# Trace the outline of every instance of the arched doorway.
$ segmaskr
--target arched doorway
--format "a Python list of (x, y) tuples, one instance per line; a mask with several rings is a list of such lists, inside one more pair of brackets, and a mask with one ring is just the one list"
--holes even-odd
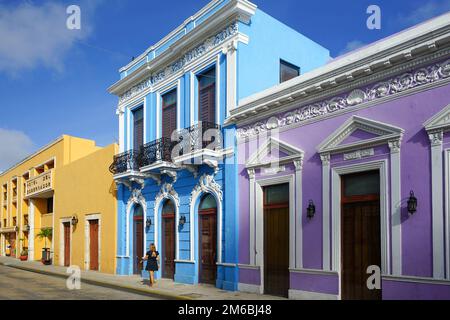
[(175, 269), (175, 243), (176, 239), (175, 234), (175, 207), (173, 201), (167, 199), (164, 203), (162, 210), (162, 257), (163, 261), (162, 272), (162, 277), (165, 278), (174, 279)]
[(215, 285), (217, 270), (216, 264), (217, 258), (217, 202), (213, 195), (209, 194), (205, 194), (201, 199), (198, 212), (199, 216), (199, 255), (200, 259), (199, 270), (199, 282), (211, 284)]
[(134, 207), (133, 218), (133, 237), (134, 235), (133, 244), (133, 258), (134, 256), (133, 265), (133, 274), (140, 274), (144, 265), (141, 262), (142, 258), (144, 255), (144, 246), (143, 242), (144, 224), (143, 225), (144, 217), (144, 213), (142, 205), (137, 205)]

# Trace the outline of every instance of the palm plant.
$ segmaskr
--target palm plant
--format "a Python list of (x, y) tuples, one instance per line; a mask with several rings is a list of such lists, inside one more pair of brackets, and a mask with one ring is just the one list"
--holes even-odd
[(44, 239), (45, 243), (44, 249), (48, 249), (47, 246), (47, 239), (50, 239), (52, 236), (52, 228), (46, 227), (48, 228), (42, 228), (38, 234), (35, 236), (40, 239)]

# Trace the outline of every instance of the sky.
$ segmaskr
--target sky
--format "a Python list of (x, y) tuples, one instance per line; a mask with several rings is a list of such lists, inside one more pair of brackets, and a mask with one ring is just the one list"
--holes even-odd
[[(107, 88), (119, 79), (118, 69), (126, 64), (162, 38), (209, 2), (209, 0), (44, 0), (0, 0), (0, 172), (63, 134), (67, 134), (96, 140), (98, 145), (103, 146), (118, 141), (118, 122), (116, 114), (117, 98), (107, 93)], [(335, 57), (393, 34), (446, 12), (450, 10), (450, 0), (320, 0), (310, 1), (288, 0), (252, 0), (262, 10), (330, 50), (331, 55)], [(73, 4), (81, 7), (81, 30), (69, 30), (66, 26), (67, 15), (66, 8)], [(381, 30), (368, 30), (366, 23), (369, 16), (366, 11), (370, 5), (378, 5), (381, 10)]]

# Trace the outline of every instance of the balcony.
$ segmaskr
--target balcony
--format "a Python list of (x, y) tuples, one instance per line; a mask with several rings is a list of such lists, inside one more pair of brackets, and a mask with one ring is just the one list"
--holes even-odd
[(25, 198), (29, 198), (33, 197), (38, 198), (45, 198), (52, 194), (53, 188), (53, 170), (49, 170), (26, 182)]
[(145, 176), (149, 176), (157, 180), (161, 174), (167, 174), (176, 179), (176, 170), (186, 169), (196, 174), (196, 167), (201, 165), (206, 164), (217, 169), (219, 160), (231, 151), (229, 150), (224, 150), (222, 137), (221, 126), (213, 123), (205, 122), (183, 129), (178, 132), (178, 141), (173, 141), (169, 138), (162, 138), (151, 142), (141, 147), (140, 152), (132, 151), (123, 153), (114, 157), (114, 161), (109, 170), (115, 175), (116, 179), (120, 179), (127, 175), (136, 178)]
[(172, 142), (170, 138), (161, 138), (145, 145), (142, 147), (141, 152), (140, 162), (139, 164), (140, 168), (144, 168), (155, 164), (156, 163), (172, 163), (172, 151), (176, 144), (176, 142)]
[(178, 149), (173, 152), (173, 161), (176, 163), (191, 163), (193, 162), (199, 164), (197, 160), (199, 156), (203, 158), (208, 155), (215, 157), (216, 156), (221, 156), (215, 153), (223, 149), (223, 141), (222, 137), (221, 126), (213, 123), (203, 122), (181, 130), (178, 134), (179, 140), (178, 145)]
[(123, 174), (132, 171), (139, 171), (139, 163), (140, 153), (134, 150), (130, 150), (130, 151), (114, 156), (114, 160), (109, 169), (112, 174), (116, 175)]

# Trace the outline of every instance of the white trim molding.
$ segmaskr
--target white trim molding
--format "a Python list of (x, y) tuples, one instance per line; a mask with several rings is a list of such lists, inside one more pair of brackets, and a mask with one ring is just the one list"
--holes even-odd
[(447, 248), (446, 253), (446, 279), (450, 281), (450, 149), (445, 149), (445, 188), (446, 192), (445, 193), (445, 219), (446, 223), (445, 228), (445, 234), (446, 242), (445, 247)]
[[(444, 175), (448, 170), (448, 162), (446, 161), (445, 171), (443, 172), (444, 158), (447, 159), (447, 153), (443, 154), (443, 143), (444, 133), (450, 131), (450, 105), (448, 105), (424, 123), (425, 130), (427, 131), (430, 140), (431, 150), (432, 195), (432, 223), (433, 255), (433, 277), (437, 279), (450, 279), (449, 260), (449, 243), (448, 226), (444, 226), (444, 222), (449, 220), (449, 210), (447, 205), (444, 212)], [(448, 194), (448, 182), (445, 180), (446, 192)]]
[[(255, 172), (267, 167), (276, 168), (280, 168), (281, 164), (293, 163), (295, 168), (295, 184), (290, 191), (290, 212), (291, 216), (290, 225), (290, 257), (291, 261), (290, 266), (294, 268), (303, 268), (302, 237), (302, 171), (303, 167), (304, 151), (293, 146), (287, 143), (270, 136), (249, 158), (246, 164), (247, 171), (249, 179), (249, 186), (250, 190), (249, 195), (250, 233), (249, 253), (250, 261), (250, 265), (258, 264), (258, 252), (262, 252), (258, 247), (258, 242), (257, 231), (263, 217), (258, 217), (261, 207), (262, 198), (258, 198), (260, 191), (257, 186), (263, 183), (264, 179), (256, 180)], [(273, 159), (269, 161), (264, 160), (276, 150), (284, 153), (284, 156), (275, 155)], [(279, 172), (276, 169), (274, 173)]]
[[(386, 168), (375, 165), (375, 169), (380, 169), (381, 183), (386, 188), (381, 190), (381, 201), (382, 241), (388, 241), (383, 244), (383, 273), (388, 274), (402, 275), (401, 250), (401, 188), (400, 148), (404, 130), (396, 126), (356, 116), (353, 116), (327, 138), (317, 147), (322, 159), (322, 187), (323, 209), (323, 269), (338, 271), (340, 258), (336, 242), (339, 238), (335, 231), (336, 225), (335, 212), (340, 209), (340, 204), (336, 203), (336, 197), (341, 197), (338, 193), (337, 179), (340, 173), (340, 167), (331, 169), (331, 154), (341, 154), (345, 152), (365, 149), (387, 143), (390, 149), (390, 167), (391, 183), (390, 204), (392, 212), (389, 218), (387, 205), (389, 198), (387, 183), (387, 179), (384, 175)], [(343, 143), (355, 130), (361, 130), (373, 134), (371, 138), (349, 143)], [(353, 168), (349, 172), (353, 170), (361, 171), (358, 166), (366, 167), (373, 162), (368, 162), (361, 165), (349, 166), (341, 168)], [(330, 190), (332, 190), (332, 209), (330, 214)], [(392, 255), (392, 271), (388, 261)], [(389, 245), (389, 235), (392, 237), (391, 249)], [(333, 218), (333, 224), (330, 229), (331, 214)], [(390, 221), (391, 227), (391, 234), (388, 233)], [(335, 234), (330, 241), (330, 232)], [(389, 249), (393, 251), (391, 255)], [(332, 246), (330, 251), (330, 243)]]
[[(158, 248), (159, 243), (159, 228), (163, 226), (162, 222), (163, 221), (159, 222), (159, 213), (162, 206), (165, 200), (169, 200), (173, 202), (175, 209), (175, 227), (176, 231), (175, 240), (175, 260), (179, 261), (179, 230), (177, 227), (177, 223), (179, 220), (179, 210), (180, 202), (178, 194), (173, 187), (173, 184), (168, 183), (164, 183), (161, 188), (155, 199), (154, 210), (154, 220), (155, 222), (154, 227), (155, 232), (154, 234), (155, 240), (154, 240), (156, 248)], [(161, 229), (161, 236), (163, 233)]]
[[(342, 290), (341, 243), (341, 175), (374, 170), (379, 170), (380, 176), (380, 203), (381, 257), (381, 268), (382, 274), (389, 274), (391, 260), (390, 249), (390, 233), (392, 234), (392, 252), (401, 248), (401, 243), (394, 242), (402, 238), (395, 234), (399, 229), (391, 228), (390, 232), (388, 199), (389, 197), (387, 168), (388, 166), (387, 160), (380, 160), (371, 162), (334, 168), (332, 170), (332, 252), (332, 270), (339, 273), (339, 297), (341, 297)], [(399, 268), (396, 264), (401, 264), (401, 260), (397, 260), (392, 254), (392, 265), (395, 270)]]
[[(142, 190), (138, 189), (134, 189), (131, 194), (127, 204), (126, 211), (126, 248), (126, 252), (125, 256), (130, 258), (130, 233), (131, 235), (130, 228), (130, 217), (132, 209), (136, 205), (141, 205), (143, 210), (144, 218), (144, 222), (143, 226), (145, 229), (145, 220), (147, 213), (147, 204), (145, 199), (142, 194)], [(145, 251), (146, 245), (146, 233), (143, 229), (143, 247)]]
[(250, 237), (255, 237), (256, 249), (254, 261), (256, 262), (256, 265), (260, 267), (260, 293), (264, 295), (264, 259), (265, 255), (264, 250), (264, 219), (263, 214), (264, 210), (263, 205), (263, 188), (268, 186), (286, 183), (289, 184), (289, 258), (289, 268), (294, 268), (295, 266), (296, 259), (295, 255), (297, 251), (295, 242), (296, 236), (295, 234), (296, 230), (295, 226), (296, 216), (295, 206), (296, 201), (295, 196), (295, 179), (294, 175), (286, 175), (282, 176), (258, 180), (257, 179), (255, 186), (256, 191), (255, 208), (255, 223), (256, 227), (251, 225), (250, 228)]
[(214, 196), (217, 204), (217, 263), (220, 264), (222, 263), (222, 246), (223, 234), (222, 230), (223, 210), (223, 193), (222, 188), (214, 179), (214, 175), (209, 175), (205, 173), (199, 179), (199, 181), (192, 191), (189, 202), (190, 210), (190, 258), (193, 262), (195, 260), (194, 247), (195, 249), (194, 236), (196, 222), (195, 219), (195, 212), (197, 209), (198, 199), (203, 195), (208, 193)]
[(102, 271), (101, 266), (102, 268), (101, 261), (101, 235), (102, 229), (101, 214), (91, 214), (85, 216), (84, 232), (85, 242), (84, 256), (85, 260), (85, 267), (84, 265), (85, 270), (90, 270), (90, 221), (98, 220), (98, 229), (99, 227), (98, 234), (98, 271)]

